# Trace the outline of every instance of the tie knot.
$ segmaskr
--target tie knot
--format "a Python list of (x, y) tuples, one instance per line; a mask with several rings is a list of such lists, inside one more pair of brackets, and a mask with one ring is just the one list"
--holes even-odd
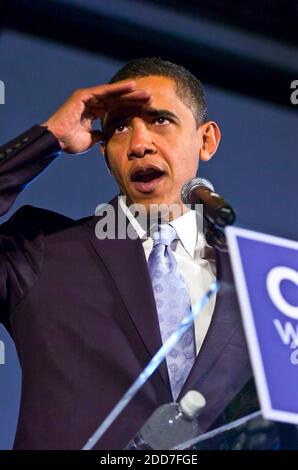
[(158, 231), (156, 231), (153, 235), (153, 245), (156, 246), (157, 244), (161, 244), (169, 247), (173, 240), (178, 238), (177, 235), (176, 231), (171, 225), (167, 224), (160, 224), (162, 225), (158, 225)]

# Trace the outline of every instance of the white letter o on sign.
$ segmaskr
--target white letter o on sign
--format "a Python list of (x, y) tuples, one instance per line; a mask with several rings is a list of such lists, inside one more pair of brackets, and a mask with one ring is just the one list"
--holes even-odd
[(298, 320), (298, 306), (294, 306), (288, 303), (282, 295), (280, 288), (280, 284), (283, 280), (287, 280), (292, 282), (296, 284), (298, 289), (298, 273), (296, 270), (286, 267), (280, 266), (272, 269), (267, 276), (266, 282), (267, 290), (272, 301), (278, 310), (282, 313), (288, 317), (293, 319)]

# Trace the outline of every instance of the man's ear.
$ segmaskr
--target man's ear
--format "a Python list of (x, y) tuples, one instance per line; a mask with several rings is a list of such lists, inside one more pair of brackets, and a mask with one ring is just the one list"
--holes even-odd
[(208, 121), (200, 126), (199, 130), (200, 134), (201, 146), (199, 151), (199, 155), (201, 160), (206, 161), (210, 160), (216, 151), (218, 147), (220, 141), (221, 135), (219, 127), (216, 122), (212, 121)]
[(98, 144), (100, 145), (101, 152), (105, 159), (106, 164), (111, 175), (113, 174), (111, 169), (110, 166), (107, 154), (106, 146), (104, 141), (102, 141)]

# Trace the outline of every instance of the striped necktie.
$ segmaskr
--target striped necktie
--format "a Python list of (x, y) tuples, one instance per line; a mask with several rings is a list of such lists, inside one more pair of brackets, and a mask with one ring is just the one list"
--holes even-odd
[[(190, 300), (186, 284), (181, 274), (176, 260), (170, 246), (173, 240), (178, 238), (175, 230), (170, 224), (163, 224), (158, 226), (158, 230), (154, 235), (153, 247), (148, 260), (148, 266), (152, 282), (159, 322), (163, 344), (168, 338), (178, 327), (180, 323), (190, 310)], [(187, 331), (171, 351), (166, 358), (171, 387), (174, 400), (176, 400), (189, 373), (193, 365), (195, 357), (194, 334), (193, 328)]]

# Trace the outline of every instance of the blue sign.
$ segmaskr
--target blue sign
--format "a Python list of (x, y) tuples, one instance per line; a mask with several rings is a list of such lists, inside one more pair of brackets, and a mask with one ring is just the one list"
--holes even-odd
[(235, 281), (246, 335), (260, 401), (265, 418), (298, 424), (298, 242), (288, 240), (256, 232), (228, 226), (226, 233)]

